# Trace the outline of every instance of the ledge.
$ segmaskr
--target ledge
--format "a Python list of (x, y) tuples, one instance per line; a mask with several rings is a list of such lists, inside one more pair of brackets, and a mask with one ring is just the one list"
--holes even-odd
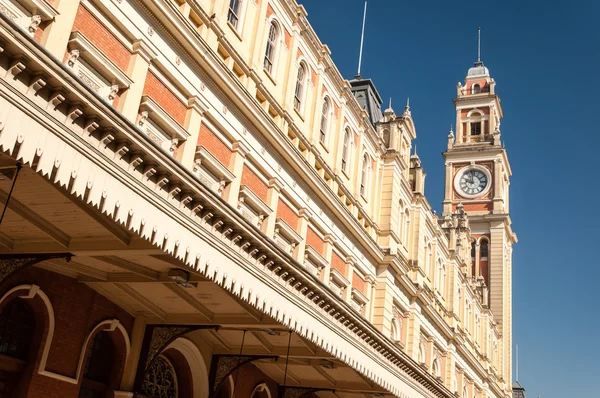
[(321, 268), (321, 269), (327, 266), (328, 263), (326, 259), (311, 246), (307, 245), (305, 251), (305, 259), (309, 259), (312, 263)]
[(189, 138), (190, 134), (150, 96), (144, 95), (140, 104), (139, 112), (147, 111), (149, 118), (158, 123), (163, 130), (168, 133), (171, 134), (172, 138), (178, 138), (182, 140), (186, 140)]
[(239, 196), (240, 194), (240, 199), (243, 198), (245, 203), (249, 204), (253, 209), (266, 216), (272, 213), (272, 209), (263, 201), (246, 185), (242, 185), (240, 189)]
[(333, 268), (330, 271), (330, 279), (335, 282), (339, 285), (343, 287), (346, 287), (350, 285), (350, 283), (337, 269)]
[(205, 147), (201, 146), (196, 150), (196, 160), (200, 159), (199, 163), (222, 180), (228, 183), (232, 182), (235, 178), (234, 174), (208, 151)]
[(68, 44), (68, 50), (70, 51), (76, 49), (80, 51), (80, 56), (101, 72), (108, 80), (112, 80), (112, 83), (118, 84), (120, 88), (127, 88), (133, 83), (132, 79), (128, 76), (109, 58), (91, 42), (79, 31), (74, 31), (71, 34)]
[(302, 237), (286, 222), (281, 218), (277, 218), (275, 224), (275, 229), (276, 233), (288, 238), (294, 242), (298, 243), (302, 241)]
[(46, 1), (44, 0), (23, 0), (22, 3), (24, 3), (36, 12), (32, 12), (33, 15), (40, 15), (44, 21), (47, 20), (52, 20), (59, 14), (57, 10)]
[(352, 290), (351, 295), (355, 300), (363, 305), (365, 305), (367, 304), (369, 300), (368, 299), (361, 291), (356, 288), (353, 287)]

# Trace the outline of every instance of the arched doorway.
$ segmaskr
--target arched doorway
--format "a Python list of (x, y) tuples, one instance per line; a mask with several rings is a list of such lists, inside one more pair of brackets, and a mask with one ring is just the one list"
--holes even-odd
[(0, 313), (0, 398), (14, 397), (18, 395), (17, 391), (19, 382), (26, 367), (31, 358), (36, 324), (35, 315), (30, 306), (22, 298), (15, 298), (6, 304)]
[(108, 333), (101, 330), (94, 336), (89, 345), (86, 354), (83, 375), (78, 398), (104, 398), (109, 390), (110, 386), (111, 378), (113, 374), (113, 364), (115, 356), (115, 345)]

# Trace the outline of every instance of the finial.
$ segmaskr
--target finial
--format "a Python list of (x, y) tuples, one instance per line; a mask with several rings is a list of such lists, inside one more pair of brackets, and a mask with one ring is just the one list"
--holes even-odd
[(477, 62), (481, 62), (481, 29), (482, 28), (478, 27), (478, 53)]
[(449, 135), (448, 133), (448, 138), (454, 138), (454, 135), (452, 123), (450, 125)]
[(362, 28), (361, 38), (359, 55), (358, 70), (357, 77), (360, 77), (363, 49), (364, 40), (365, 28), (366, 21), (367, 7), (367, 0), (365, 0), (364, 11), (363, 19)]
[(408, 110), (410, 109), (410, 97), (407, 97), (407, 99), (405, 109)]

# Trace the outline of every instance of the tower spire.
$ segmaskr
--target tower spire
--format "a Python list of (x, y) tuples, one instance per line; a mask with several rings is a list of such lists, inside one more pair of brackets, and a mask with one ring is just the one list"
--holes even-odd
[(482, 28), (478, 27), (478, 51), (477, 62), (480, 63), (481, 61), (481, 29)]
[(362, 27), (361, 40), (360, 45), (359, 58), (358, 65), (357, 78), (360, 77), (363, 49), (364, 40), (365, 28), (366, 21), (367, 7), (367, 0), (365, 0), (364, 11)]

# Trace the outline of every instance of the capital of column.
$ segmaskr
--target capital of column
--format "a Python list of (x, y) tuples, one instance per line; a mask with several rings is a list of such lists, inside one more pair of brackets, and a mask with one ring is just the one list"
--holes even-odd
[(311, 212), (308, 208), (300, 208), (298, 212), (299, 216), (303, 218), (307, 221), (309, 221), (312, 217), (313, 219), (313, 215)]
[(197, 96), (194, 96), (188, 99), (188, 107), (203, 116), (205, 112), (207, 112), (209, 108), (207, 102), (206, 104), (205, 100)]
[(139, 54), (145, 61), (149, 63), (156, 58), (157, 58), (157, 54), (153, 51), (146, 41), (142, 39), (134, 42), (133, 45), (133, 54)]
[(251, 149), (245, 142), (240, 140), (241, 141), (237, 141), (233, 142), (232, 147), (232, 152), (236, 152), (240, 154), (244, 159), (247, 155), (251, 150)]
[(281, 180), (277, 178), (273, 178), (268, 181), (268, 187), (271, 188), (275, 189), (278, 193), (280, 193), (284, 186), (283, 182), (281, 182)]

